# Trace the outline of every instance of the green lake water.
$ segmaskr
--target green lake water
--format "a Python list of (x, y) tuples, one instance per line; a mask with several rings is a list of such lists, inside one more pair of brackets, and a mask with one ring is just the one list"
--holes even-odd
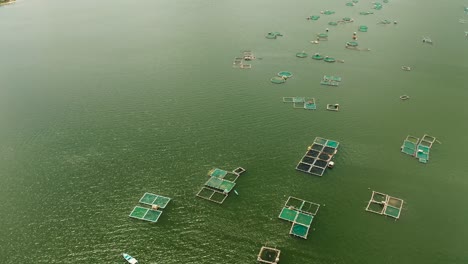
[[(371, 0), (361, 0), (353, 7), (345, 6), (346, 1), (249, 1), (179, 0), (101, 1), (19, 0), (14, 4), (0, 7), (0, 187), (0, 255), (3, 263), (124, 263), (121, 252), (132, 254), (142, 263), (255, 263), (260, 246), (267, 244), (281, 249), (281, 264), (427, 263), (468, 263), (466, 194), (468, 190), (467, 167), (464, 160), (467, 148), (468, 42), (464, 34), (468, 29), (459, 19), (468, 19), (462, 10), (467, 1), (390, 0), (381, 10), (372, 10)], [(318, 177), (296, 171), (295, 166), (316, 136), (340, 141), (335, 168)], [(235, 188), (240, 195), (231, 194), (221, 206), (195, 197), (207, 178), (207, 171), (215, 167), (231, 170), (238, 166), (248, 169)], [(288, 235), (291, 224), (277, 218), (288, 195), (322, 204), (307, 240)], [(128, 215), (145, 191), (173, 198), (156, 224), (130, 219)], [(399, 221), (364, 211), (373, 189), (406, 200)], [(421, 136), (426, 133), (435, 136), (442, 144), (433, 145), (429, 162), (425, 165), (399, 151), (406, 135)], [(294, 108), (281, 102), (283, 96), (315, 97), (318, 107), (314, 112)], [(252, 61), (253, 69), (232, 69), (232, 60), (244, 50), (252, 50), (260, 60)], [(343, 47), (360, 25), (368, 25), (367, 33), (357, 32), (360, 47), (371, 48), (370, 52), (348, 50)], [(340, 87), (320, 86), (320, 80), (324, 74), (342, 76)], [(284, 84), (271, 84), (269, 79), (284, 69), (295, 75)], [(327, 63), (310, 59), (315, 52), (345, 60), (345, 63)], [(329, 27), (329, 40), (314, 46), (309, 42)], [(327, 9), (337, 11), (334, 15), (322, 15), (316, 22), (304, 19)], [(332, 27), (327, 23), (351, 16), (356, 22)], [(270, 31), (282, 32), (284, 36), (272, 41), (264, 37)], [(340, 112), (325, 111), (327, 103), (340, 103)], [(382, 19), (397, 20), (398, 24), (376, 25)], [(421, 43), (423, 35), (432, 38), (434, 45)], [(310, 58), (298, 59), (294, 54), (306, 51)], [(403, 93), (411, 96), (406, 102), (398, 99)], [(374, 15), (362, 16), (359, 11), (374, 11)], [(401, 65), (412, 66), (412, 71), (401, 71)]]

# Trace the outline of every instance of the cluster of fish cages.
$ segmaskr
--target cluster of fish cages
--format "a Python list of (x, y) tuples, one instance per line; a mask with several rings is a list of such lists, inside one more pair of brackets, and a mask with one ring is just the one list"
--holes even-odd
[(285, 220), (292, 223), (290, 234), (302, 238), (307, 239), (308, 234), (312, 223), (321, 205), (311, 202), (305, 200), (290, 196), (286, 202), (279, 215), (278, 218)]
[(296, 166), (296, 170), (310, 174), (320, 176), (322, 176), (327, 168), (332, 168), (335, 162), (331, 161), (333, 157), (337, 152), (339, 142), (332, 140), (316, 137), (312, 145), (307, 148), (307, 151), (300, 161)]
[(196, 195), (197, 197), (221, 204), (223, 203), (233, 189), (236, 184), (236, 180), (240, 177), (240, 175), (246, 171), (243, 167), (238, 167), (232, 171), (228, 171), (217, 168), (212, 169), (208, 173), (209, 178), (208, 180), (201, 189)]

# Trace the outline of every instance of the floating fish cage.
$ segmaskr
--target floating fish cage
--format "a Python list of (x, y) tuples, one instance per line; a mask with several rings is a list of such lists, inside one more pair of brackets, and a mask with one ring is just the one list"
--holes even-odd
[(329, 15), (335, 14), (335, 11), (327, 10), (323, 11), (321, 11), (322, 14)]
[(401, 69), (405, 71), (411, 71), (411, 67), (409, 66), (401, 66)]
[(278, 249), (270, 247), (264, 246), (263, 245), (257, 257), (257, 261), (260, 263), (269, 264), (276, 264), (279, 262), (280, 256), (281, 251)]
[(158, 209), (164, 209), (170, 201), (172, 199), (170, 198), (159, 195), (146, 192), (143, 196), (139, 201), (140, 203), (151, 206), (151, 208), (148, 208), (139, 206), (135, 206), (131, 213), (130, 213), (129, 217), (141, 220), (152, 222), (154, 223), (157, 222), (162, 212), (162, 211)]
[(139, 206), (135, 206), (135, 207), (131, 213), (130, 213), (129, 217), (141, 220), (148, 221), (154, 223), (156, 223), (162, 213), (163, 212), (159, 210), (155, 210)]
[(273, 76), (270, 80), (272, 83), (277, 84), (282, 84), (286, 82), (286, 79), (282, 77), (276, 76), (274, 78)]
[(332, 63), (336, 61), (336, 59), (331, 57), (326, 56), (324, 59), (325, 62)]
[(309, 57), (308, 56), (308, 54), (303, 51), (302, 52), (296, 53), (296, 57), (303, 58)]
[(431, 39), (427, 37), (423, 37), (422, 42), (425, 43), (429, 44), (433, 44), (432, 40)]
[(139, 201), (140, 203), (145, 204), (151, 206), (156, 206), (159, 208), (164, 209), (167, 205), (170, 202), (171, 198), (166, 197), (150, 193), (145, 193), (141, 199)]
[(407, 95), (401, 95), (399, 98), (404, 101), (405, 100), (407, 100), (411, 98)]
[(238, 167), (232, 171), (228, 171), (217, 168), (212, 169), (208, 173), (209, 178), (202, 188), (195, 196), (217, 203), (222, 204), (236, 185), (236, 180), (246, 171), (243, 167)]
[(367, 15), (374, 14), (374, 13), (369, 11), (365, 11), (363, 12), (359, 12), (360, 15)]
[(294, 75), (291, 72), (287, 71), (280, 71), (282, 72), (278, 72), (277, 75), (280, 77), (287, 79), (288, 78), (290, 78)]
[(332, 111), (339, 111), (339, 104), (327, 104), (327, 110)]
[(345, 17), (341, 20), (337, 22), (340, 23), (351, 23), (355, 21), (351, 18), (349, 17)]
[(335, 26), (339, 25), (338, 24), (337, 22), (332, 21), (328, 23), (328, 25)]
[(312, 110), (316, 110), (316, 105), (315, 98), (301, 97), (283, 97), (283, 103), (291, 103), (293, 104), (293, 108), (300, 109)]
[(401, 152), (414, 157), (418, 159), (422, 163), (428, 163), (430, 150), (435, 142), (436, 142), (436, 138), (432, 136), (425, 134), (421, 139), (410, 135), (407, 136), (403, 143), (401, 147)]
[(358, 31), (363, 32), (367, 32), (368, 31), (368, 27), (364, 25), (361, 25), (358, 29)]
[(317, 38), (320, 40), (328, 40), (328, 34), (324, 33), (319, 33), (318, 35), (317, 33)]
[(325, 58), (323, 56), (318, 53), (314, 54), (312, 57), (312, 59), (318, 60), (322, 60)]
[(269, 32), (268, 34), (267, 32), (266, 38), (269, 39), (275, 39), (279, 36), (284, 36), (279, 32)]
[(317, 213), (321, 205), (311, 202), (305, 200), (290, 196), (286, 202), (279, 215), (278, 218), (285, 220), (292, 223), (290, 234), (302, 238), (307, 239), (308, 233), (313, 220)]
[(332, 140), (316, 137), (312, 145), (307, 148), (307, 152), (305, 154), (296, 166), (296, 170), (310, 174), (318, 176), (322, 176), (327, 168), (331, 168), (334, 166), (334, 162), (332, 160), (333, 156), (337, 153), (339, 142)]
[(348, 6), (352, 6), (351, 7), (355, 5), (356, 4), (352, 2), (348, 2), (344, 5)]
[(252, 66), (251, 64), (247, 64), (244, 62), (254, 60), (256, 59), (252, 51), (243, 51), (242, 57), (235, 57), (233, 61), (233, 67), (236, 68), (244, 69), (248, 69), (252, 68)]
[(320, 84), (324, 85), (333, 86), (339, 86), (340, 81), (341, 83), (342, 78), (338, 76), (332, 76), (324, 75), (320, 83)]
[(372, 195), (365, 210), (374, 213), (391, 217), (397, 219), (399, 219), (403, 205), (404, 201), (402, 199), (396, 198), (380, 192), (372, 191)]
[(314, 20), (315, 21), (319, 19), (320, 17), (321, 16), (314, 15), (307, 18), (309, 20)]

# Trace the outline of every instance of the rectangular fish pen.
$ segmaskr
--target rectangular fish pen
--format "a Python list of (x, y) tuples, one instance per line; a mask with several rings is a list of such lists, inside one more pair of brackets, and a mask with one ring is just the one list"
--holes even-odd
[(141, 199), (139, 201), (140, 203), (145, 204), (151, 206), (156, 206), (159, 208), (164, 209), (167, 205), (170, 202), (171, 198), (166, 197), (150, 193), (145, 193)]
[(335, 162), (331, 161), (333, 157), (337, 152), (339, 142), (332, 140), (316, 137), (312, 145), (307, 148), (307, 152), (305, 154), (296, 166), (296, 170), (315, 175), (322, 176), (327, 168), (332, 168)]
[(162, 211), (150, 209), (145, 207), (135, 206), (131, 213), (130, 213), (129, 217), (150, 222), (155, 223), (157, 222), (159, 218), (162, 213)]
[(316, 105), (315, 98), (303, 97), (283, 97), (283, 102), (286, 103), (291, 103), (293, 104), (293, 108), (300, 109), (312, 110), (316, 110), (317, 106)]
[(279, 218), (287, 221), (292, 222), (290, 233), (292, 235), (306, 239), (307, 239), (308, 233), (313, 220), (319, 209), (320, 205), (315, 203), (311, 202), (298, 198), (290, 196), (286, 202), (278, 217)]
[(279, 262), (279, 259), (281, 251), (275, 248), (264, 246), (263, 245), (257, 257), (257, 261), (260, 263), (269, 264), (275, 264)]
[(235, 180), (236, 181), (239, 177), (242, 174), (246, 171), (243, 167), (238, 167), (232, 171), (228, 171), (217, 168), (212, 169), (208, 173), (209, 178), (202, 188), (195, 196), (217, 203), (222, 204), (229, 194), (232, 191), (236, 184)]
[(399, 219), (403, 205), (404, 201), (402, 199), (396, 198), (380, 192), (372, 191), (372, 195), (365, 210), (374, 213), (391, 217), (397, 219)]
[(422, 163), (428, 163), (430, 150), (435, 142), (437, 141), (435, 137), (426, 134), (425, 133), (421, 139), (410, 135), (407, 136), (403, 143), (401, 147), (401, 152), (414, 157), (418, 159)]

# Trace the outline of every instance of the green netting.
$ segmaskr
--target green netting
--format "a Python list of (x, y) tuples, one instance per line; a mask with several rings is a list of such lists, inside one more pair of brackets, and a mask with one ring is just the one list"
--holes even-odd
[(328, 140), (323, 138), (317, 137), (316, 137), (314, 141), (314, 143), (319, 143), (317, 144), (325, 145), (327, 141)]
[(374, 7), (373, 8), (377, 10), (381, 10), (383, 7), (383, 5), (381, 3), (377, 2), (375, 4), (374, 2)]
[(170, 199), (170, 198), (159, 196), (158, 196), (154, 202), (153, 203), (153, 204), (157, 205), (161, 208), (165, 208), (168, 203), (169, 203)]
[(326, 146), (331, 147), (336, 149), (337, 148), (338, 148), (339, 143), (335, 141), (329, 140), (328, 141), (326, 144)]
[(420, 144), (421, 145), (418, 145), (417, 149), (423, 151), (425, 153), (429, 153), (430, 149), (430, 148), (429, 146), (425, 146)]
[(354, 41), (351, 41), (346, 43), (347, 46), (356, 47), (358, 46), (358, 42)]
[(390, 216), (396, 218), (398, 218), (400, 214), (400, 209), (390, 206), (387, 206), (384, 213), (385, 215)]
[(328, 34), (324, 33), (320, 33), (316, 35), (320, 38), (328, 38)]
[(427, 160), (422, 158), (421, 159), (420, 157), (419, 162), (423, 163), (427, 163)]
[(143, 220), (146, 220), (152, 222), (157, 222), (159, 218), (162, 213), (162, 211), (154, 210), (148, 210), (148, 211), (143, 218)]
[(337, 22), (331, 21), (333, 22), (329, 22), (328, 25), (335, 26), (339, 25), (338, 24)]
[(293, 76), (293, 74), (291, 72), (287, 71), (280, 71), (282, 72), (278, 72), (277, 75), (284, 78), (289, 78)]
[(313, 20), (317, 20), (321, 17), (319, 16), (313, 15), (315, 16), (311, 16), (310, 19)]
[(141, 198), (139, 202), (145, 204), (152, 205), (154, 201), (155, 201), (158, 196), (158, 195), (153, 194), (149, 193), (145, 193), (142, 198)]
[(285, 79), (281, 77), (275, 76), (276, 77), (272, 77), (270, 80), (272, 83), (279, 84), (285, 83), (286, 80)]
[(407, 140), (416, 144), (419, 142), (419, 138), (412, 136), (408, 135), (406, 139)]
[(384, 206), (382, 204), (371, 202), (366, 209), (366, 210), (377, 213), (381, 214), (383, 212)]
[(352, 20), (352, 18), (348, 17), (344, 17), (342, 20), (346, 22), (351, 22)]
[(339, 86), (339, 82), (331, 81), (332, 80), (325, 81), (327, 80), (323, 80), (319, 83), (323, 85), (334, 86)]
[(403, 147), (402, 152), (404, 152), (404, 153), (409, 155), (414, 156), (415, 152), (415, 149), (410, 148), (406, 147)]
[(325, 58), (319, 54), (314, 54), (312, 57), (312, 59), (318, 60), (322, 60)]
[(309, 228), (303, 225), (296, 223), (295, 222), (292, 226), (290, 234), (301, 237), (306, 238), (308, 233)]
[(305, 58), (309, 55), (307, 53), (303, 52), (298, 52), (300, 53), (296, 53), (296, 57), (303, 58)]
[(296, 210), (290, 209), (286, 207), (284, 207), (281, 212), (279, 216), (279, 218), (287, 221), (293, 222), (296, 217), (298, 213)]
[(293, 103), (301, 103), (305, 102), (305, 98), (303, 97), (293, 97), (292, 100)]
[(211, 171), (210, 170), (209, 176), (220, 178), (224, 178), (225, 175), (226, 177), (227, 171), (219, 169), (220, 168), (216, 168)]
[(316, 105), (314, 101), (308, 101), (304, 103), (304, 108), (308, 110), (316, 110)]
[(206, 186), (217, 189), (222, 190), (220, 191), (230, 192), (235, 185), (236, 183), (228, 181), (214, 177), (210, 177), (210, 178), (205, 184)]
[(366, 12), (362, 12), (358, 13), (361, 15), (368, 15), (373, 14), (375, 13), (368, 11), (364, 11)]
[(407, 148), (414, 149), (412, 150), (416, 149), (416, 144), (407, 140), (405, 140), (403, 146)]
[(379, 24), (391, 24), (391, 21), (387, 20), (383, 20), (378, 23)]
[(328, 15), (334, 14), (335, 12), (336, 11), (327, 10), (323, 12), (323, 14)]
[(268, 39), (276, 39), (277, 37), (277, 36), (270, 33), (268, 33), (265, 37)]
[(332, 81), (341, 82), (342, 80), (342, 78), (338, 76), (334, 76), (324, 75), (323, 80), (328, 81)]
[(368, 31), (368, 27), (364, 25), (361, 25), (358, 30), (361, 32), (367, 32)]
[(143, 218), (145, 214), (146, 214), (149, 209), (147, 208), (136, 206), (130, 214), (130, 217), (136, 218), (140, 219)]
[(426, 153), (418, 151), (417, 153), (416, 151), (416, 158), (421, 159), (425, 159), (426, 161), (429, 160), (429, 153)]
[(354, 3), (352, 2), (348, 2), (347, 1), (346, 6), (354, 6)]
[(314, 217), (311, 215), (306, 214), (302, 213), (299, 213), (296, 218), (295, 221), (301, 224), (308, 226), (310, 226), (312, 222)]
[(335, 58), (330, 57), (326, 57), (325, 56), (324, 61), (327, 62), (331, 63), (336, 61)]

